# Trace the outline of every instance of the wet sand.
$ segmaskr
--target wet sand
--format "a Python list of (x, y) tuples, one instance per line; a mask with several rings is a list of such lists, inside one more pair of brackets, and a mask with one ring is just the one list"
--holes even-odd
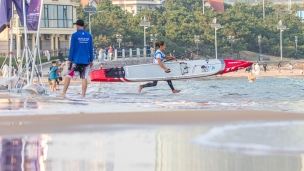
[[(300, 73), (301, 69), (294, 69), (292, 73), (291, 73), (289, 69), (282, 69), (280, 73), (279, 70), (275, 69), (267, 70), (265, 73), (261, 68), (261, 70), (259, 74), (260, 75), (256, 75), (257, 78), (262, 77), (304, 77), (304, 74), (302, 74)], [(241, 77), (246, 77), (250, 74), (247, 72), (246, 73), (244, 69), (242, 70), (237, 71), (239, 72), (233, 72), (225, 74), (222, 75), (222, 77), (230, 78)]]
[(87, 114), (83, 113), (77, 114), (57, 115), (59, 114), (49, 115), (14, 116), (2, 116), (0, 123), (0, 135), (32, 134), (53, 133), (82, 131), (82, 126), (88, 125), (97, 126), (117, 125), (121, 124), (126, 125), (171, 125), (175, 126), (196, 125), (221, 125), (234, 122), (253, 121), (297, 121), (304, 120), (304, 115), (300, 113), (270, 112), (272, 111), (245, 111), (241, 110), (231, 111), (200, 111), (178, 110), (173, 111), (142, 112), (134, 112), (130, 113), (126, 112), (122, 113), (103, 113)]
[[(302, 162), (303, 158), (301, 155), (279, 155), (275, 154), (259, 155), (250, 155), (239, 152), (229, 152), (222, 148), (218, 149), (206, 148), (197, 144), (192, 142), (195, 137), (206, 133), (214, 126), (219, 126), (229, 123), (251, 121), (281, 121), (304, 120), (304, 114), (261, 111), (179, 111), (159, 112), (117, 113), (105, 114), (107, 113), (85, 114), (57, 115), (31, 116), (19, 116), (1, 117), (0, 128), (0, 135), (2, 135), (3, 142), (26, 143), (26, 151), (31, 151), (37, 154), (41, 154), (39, 166), (43, 168), (47, 171), (64, 171), (68, 170), (95, 171), (99, 170), (132, 171), (136, 170), (145, 171), (155, 170), (160, 171), (260, 171), (298, 171), (304, 168)], [(4, 148), (22, 154), (17, 147), (8, 145)], [(29, 170), (35, 170), (35, 166), (28, 163), (27, 166)], [(31, 156), (25, 156), (25, 158), (34, 160), (38, 159)], [(5, 167), (13, 166), (6, 162)], [(14, 166), (23, 166), (18, 163)], [(2, 153), (8, 155), (10, 153)]]
[[(79, 170), (87, 171), (98, 170), (113, 170), (117, 171), (136, 170), (154, 170), (177, 171), (245, 171), (259, 171), (263, 170), (272, 171), (293, 171), (304, 170), (302, 161), (304, 160), (302, 155), (281, 155), (267, 154), (263, 156), (257, 155), (248, 155), (241, 152), (230, 152), (223, 149), (216, 149), (206, 148), (192, 142), (196, 136), (204, 134), (214, 127), (237, 123), (250, 122), (285, 121), (304, 121), (304, 115), (300, 113), (295, 113), (264, 111), (228, 110), (223, 111), (197, 110), (148, 111), (144, 112), (96, 113), (53, 114), (45, 115), (10, 116), (0, 116), (0, 133), (3, 143), (7, 141), (12, 142), (21, 141), (36, 142), (48, 139), (47, 152), (42, 153), (47, 157), (40, 166), (47, 167), (46, 171), (55, 170)], [(261, 72), (260, 76), (289, 77), (302, 76), (300, 73), (279, 72), (274, 70), (266, 73)], [(229, 79), (247, 77), (248, 73), (243, 70), (234, 73), (228, 73), (221, 77)], [(0, 93), (0, 98), (4, 99), (12, 96)], [(71, 84), (80, 84), (78, 80)], [(33, 150), (29, 144), (27, 150)], [(45, 147), (40, 144), (41, 150)], [(12, 148), (8, 146), (6, 150)]]

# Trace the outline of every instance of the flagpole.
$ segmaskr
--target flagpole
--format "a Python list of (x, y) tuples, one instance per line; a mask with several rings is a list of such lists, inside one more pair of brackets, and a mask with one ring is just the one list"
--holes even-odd
[[(27, 84), (29, 84), (29, 72), (28, 74), (29, 69), (28, 62), (29, 60), (28, 57), (29, 59), (28, 54), (29, 56), (28, 51), (28, 41), (27, 32), (27, 28), (26, 17), (27, 19), (25, 5), (25, 0), (23, 0), (23, 13), (24, 29), (25, 43), (24, 47), (26, 58), (26, 72), (27, 80)], [(32, 66), (33, 68), (33, 63)]]
[[(41, 19), (43, 4), (43, 0), (41, 0), (40, 3), (41, 3), (40, 6), (39, 16), (38, 25), (37, 31), (36, 40), (34, 51), (34, 55), (32, 64), (32, 68), (31, 75), (30, 84), (33, 84), (34, 71), (35, 67), (36, 58), (39, 45), (38, 47), (39, 41), (40, 31), (40, 27)], [(38, 76), (39, 74), (38, 70), (37, 68)], [(41, 71), (42, 73), (42, 70)]]
[[(10, 43), (9, 58), (9, 71), (8, 76), (10, 77), (12, 76), (11, 72), (12, 74), (12, 54), (13, 54), (12, 50), (13, 40), (12, 41), (13, 37), (13, 31), (12, 27), (13, 28), (14, 12), (14, 6), (12, 1), (12, 10), (11, 8), (12, 16), (10, 22)], [(10, 85), (9, 83), (8, 90), (10, 90), (12, 86), (11, 83)]]

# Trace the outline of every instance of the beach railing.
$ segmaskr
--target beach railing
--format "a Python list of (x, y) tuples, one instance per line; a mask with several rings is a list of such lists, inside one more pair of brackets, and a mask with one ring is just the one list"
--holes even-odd
[(114, 53), (114, 57), (113, 60), (123, 60), (135, 58), (143, 58), (150, 57), (154, 55), (154, 50), (153, 48), (149, 49), (144, 48), (142, 49), (138, 48), (134, 49), (129, 48), (131, 49), (115, 49)]

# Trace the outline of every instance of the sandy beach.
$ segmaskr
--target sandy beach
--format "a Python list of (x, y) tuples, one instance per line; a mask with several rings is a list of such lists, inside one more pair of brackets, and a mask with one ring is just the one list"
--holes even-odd
[[(297, 147), (287, 143), (286, 147), (281, 147), (280, 141), (287, 139), (301, 143), (301, 136), (302, 129), (298, 127), (297, 132), (288, 127), (289, 123), (304, 122), (304, 117), (303, 113), (273, 111), (263, 110), (238, 110), (199, 110), (168, 108), (154, 110), (150, 109), (130, 112), (127, 107), (125, 112), (90, 112), (76, 111), (80, 109), (91, 108), (100, 104), (91, 102), (87, 104), (64, 101), (54, 101), (49, 104), (47, 99), (41, 103), (38, 99), (33, 108), (26, 111), (43, 109), (44, 114), (37, 113), (22, 115), (15, 113), (8, 116), (2, 115), (0, 121), (0, 137), (2, 144), (2, 152), (0, 158), (13, 155), (9, 151), (18, 151), (22, 147), (7, 145), (7, 142), (24, 145), (25, 151), (31, 151), (36, 150), (42, 156), (34, 157), (29, 153), (25, 153), (29, 170), (35, 170), (35, 167), (30, 167), (29, 161), (40, 160), (39, 166), (45, 168), (46, 171), (93, 171), (97, 170), (130, 171), (211, 171), (260, 171), (264, 170), (271, 171), (295, 171), (304, 170), (303, 163), (302, 146), (298, 147), (296, 153), (288, 147)], [(214, 130), (218, 129), (229, 134), (226, 127), (237, 126), (231, 130), (237, 130), (248, 123), (259, 124), (278, 124), (283, 123), (282, 130), (278, 130), (273, 133), (269, 131), (267, 125), (261, 132), (257, 124), (258, 133), (252, 132), (253, 137), (265, 132), (265, 136), (252, 139), (245, 136), (250, 135), (250, 129), (244, 133), (236, 133), (236, 135), (227, 135), (222, 146), (203, 144), (193, 141), (201, 136), (208, 135)], [(280, 77), (294, 78), (303, 77), (299, 69), (295, 69), (292, 73), (288, 70), (279, 71), (275, 69), (271, 69), (266, 72), (261, 71), (257, 78), (266, 77), (282, 78)], [(248, 73), (243, 70), (218, 76), (208, 77), (200, 79), (214, 79), (233, 80), (237, 78), (247, 78), (242, 80), (244, 85), (255, 85), (247, 82)], [(75, 104), (75, 111), (58, 113), (47, 112), (44, 105), (58, 105), (63, 108), (67, 103), (70, 111)], [(151, 92), (141, 95), (130, 92), (130, 98), (152, 98)], [(249, 96), (241, 94), (230, 94), (222, 93), (223, 98), (238, 98)], [(19, 97), (0, 92), (0, 99), (18, 99)], [(232, 140), (245, 137), (239, 141), (248, 143), (235, 147)], [(118, 92), (117, 97), (128, 98), (129, 88), (125, 86), (126, 90), (121, 96)], [(265, 140), (267, 142), (275, 141), (273, 146), (257, 142)], [(10, 167), (14, 164), (2, 163), (0, 168)], [(23, 111), (24, 102), (21, 101), (17, 110)], [(251, 100), (243, 102), (245, 106), (253, 104)], [(80, 80), (70, 82), (75, 86), (80, 84)], [(292, 130), (284, 134), (284, 124), (288, 125), (285, 130)], [(132, 84), (130, 90), (136, 89), (137, 85)], [(110, 107), (122, 108), (126, 106), (115, 105)], [(35, 96), (28, 95), (29, 99), (36, 100)], [(107, 96), (101, 96), (107, 103)], [(120, 103), (120, 105), (128, 105), (128, 103)], [(208, 103), (202, 100), (202, 105)], [(170, 101), (164, 105), (171, 105)], [(169, 93), (167, 98), (172, 98)], [(252, 141), (257, 141), (254, 146)], [(16, 164), (22, 166), (22, 162)], [(46, 78), (44, 82), (48, 85)], [(109, 100), (117, 98), (114, 96)], [(60, 86), (62, 89), (63, 81)], [(165, 103), (161, 101), (156, 103)]]
[(203, 111), (179, 110), (178, 111), (138, 112), (110, 113), (106, 113), (84, 114), (86, 113), (76, 114), (58, 115), (58, 114), (26, 116), (1, 116), (0, 135), (29, 134), (56, 133), (54, 132), (69, 132), (71, 131), (70, 127), (73, 126), (73, 131), (81, 131), (81, 126), (86, 125), (115, 125), (119, 124), (126, 125), (197, 125), (201, 124), (214, 125), (237, 122), (252, 121), (297, 121), (304, 120), (304, 115), (299, 113), (276, 112), (266, 111), (242, 111), (244, 110), (236, 111)]
[[(134, 170), (149, 171), (155, 170), (176, 171), (245, 171), (259, 171), (263, 170), (272, 171), (297, 171), (303, 169), (302, 156), (298, 153), (291, 155), (285, 152), (276, 151), (264, 153), (258, 146), (249, 148), (245, 146), (235, 150), (225, 146), (217, 148), (206, 147), (192, 141), (198, 137), (208, 133), (213, 128), (222, 127), (226, 125), (235, 125), (249, 122), (252, 123), (304, 121), (304, 114), (295, 113), (260, 111), (180, 111), (138, 112), (80, 114), (28, 116), (7, 116), (1, 117), (0, 128), (0, 133), (2, 141), (2, 149), (18, 152), (21, 148), (17, 146), (4, 145), (4, 142), (13, 142), (21, 145), (26, 142), (25, 149), (42, 155), (35, 157), (29, 153), (25, 153), (26, 165), (29, 170), (36, 170), (31, 161), (40, 160), (39, 167), (44, 168), (48, 171), (64, 171), (68, 170), (87, 171), (98, 171), (103, 169), (117, 171), (130, 171)], [(2, 152), (2, 156), (11, 156), (9, 152)], [(6, 163), (1, 166), (11, 167), (11, 164)], [(24, 167), (21, 162), (14, 166)]]

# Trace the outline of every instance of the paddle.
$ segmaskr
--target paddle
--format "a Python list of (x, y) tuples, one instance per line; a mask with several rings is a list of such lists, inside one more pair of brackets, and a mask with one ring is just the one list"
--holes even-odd
[[(180, 58), (184, 57), (184, 56), (192, 53), (193, 52), (193, 53), (201, 50), (195, 50), (193, 51), (191, 51), (182, 55), (176, 56), (174, 57), (176, 58)], [(173, 60), (173, 58), (172, 58), (170, 59), (169, 59), (163, 62), (167, 62)]]

